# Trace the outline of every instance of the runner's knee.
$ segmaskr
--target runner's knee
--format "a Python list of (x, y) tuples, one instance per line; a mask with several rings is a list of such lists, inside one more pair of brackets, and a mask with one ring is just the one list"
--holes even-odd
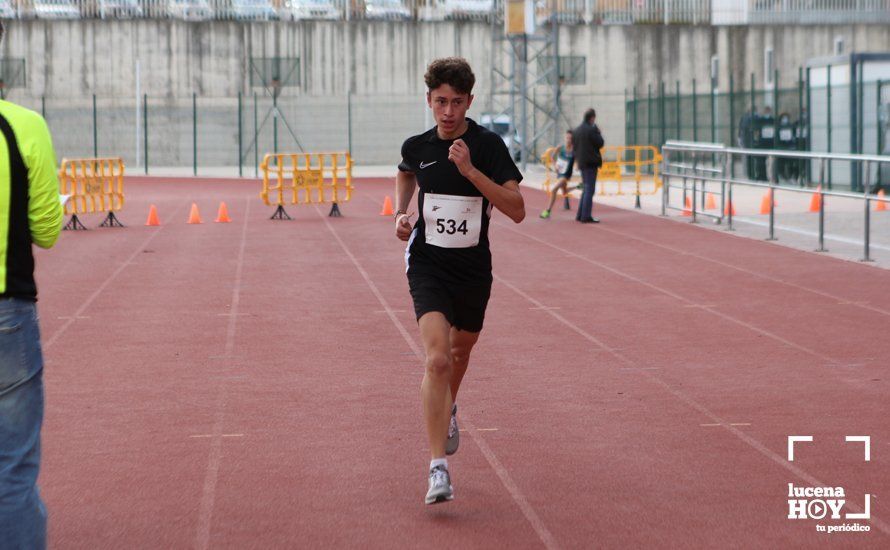
[(431, 352), (426, 359), (426, 370), (432, 374), (437, 375), (445, 375), (449, 373), (452, 365), (452, 358), (451, 354), (443, 352)]
[(454, 365), (462, 365), (467, 363), (469, 359), (470, 353), (470, 349), (462, 347), (452, 347), (451, 353), (452, 361)]

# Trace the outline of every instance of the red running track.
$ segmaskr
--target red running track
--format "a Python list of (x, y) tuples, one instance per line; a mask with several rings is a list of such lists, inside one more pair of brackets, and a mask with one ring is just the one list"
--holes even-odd
[[(270, 221), (255, 181), (129, 179), (123, 228), (65, 233), (54, 250), (38, 253), (39, 303), (46, 358), (47, 405), (41, 487), (49, 509), (52, 548), (590, 548), (671, 547), (675, 548), (884, 547), (890, 546), (890, 514), (882, 498), (890, 492), (888, 406), (890, 272), (626, 211), (597, 206), (603, 224), (580, 226), (563, 210), (546, 222), (535, 217), (544, 194), (525, 189), (529, 217), (519, 226), (497, 213), (492, 229), (495, 281), (487, 322), (460, 396), (463, 442), (451, 463), (457, 499), (434, 507), (423, 506), (428, 461), (419, 400), (420, 347), (404, 273), (403, 244), (394, 238), (391, 220), (378, 214), (383, 197), (392, 193), (392, 181), (361, 181), (342, 218), (327, 218), (327, 206), (289, 207), (294, 222)], [(866, 493), (871, 494), (870, 520), (788, 520), (788, 484), (845, 488), (850, 513), (862, 512)], [(788, 435), (812, 435), (814, 442), (797, 444), (794, 462), (786, 459)], [(867, 524), (868, 532), (827, 534), (816, 527)], [(865, 463), (862, 443), (845, 443), (846, 435), (870, 435), (871, 460)], [(212, 224), (219, 201), (226, 201), (233, 224)], [(149, 204), (157, 204), (163, 226), (144, 227)], [(186, 225), (189, 204), (199, 204), (205, 224)]]

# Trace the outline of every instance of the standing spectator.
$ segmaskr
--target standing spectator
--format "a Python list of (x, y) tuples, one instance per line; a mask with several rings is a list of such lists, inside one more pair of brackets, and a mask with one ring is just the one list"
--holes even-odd
[(603, 165), (600, 150), (604, 145), (604, 140), (599, 129), (596, 124), (596, 112), (593, 108), (586, 110), (582, 123), (573, 131), (573, 138), (575, 159), (582, 176), (582, 194), (576, 218), (579, 223), (599, 223), (599, 219), (592, 217), (592, 203), (595, 192), (596, 180), (598, 169)]
[[(46, 511), (36, 486), (40, 459), (40, 434), (44, 408), (42, 374), (43, 364), (36, 307), (37, 293), (35, 281), (32, 243), (44, 248), (50, 248), (59, 237), (63, 215), (56, 172), (56, 159), (47, 125), (40, 115), (9, 102), (0, 100), (0, 139), (3, 143), (0, 156), (0, 547), (12, 550), (38, 550), (46, 548)], [(0, 41), (4, 31), (0, 23)]]

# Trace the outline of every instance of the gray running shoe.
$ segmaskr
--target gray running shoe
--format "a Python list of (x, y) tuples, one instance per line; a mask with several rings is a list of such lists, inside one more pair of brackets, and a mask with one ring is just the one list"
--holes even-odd
[(429, 488), (425, 498), (425, 503), (429, 505), (453, 500), (453, 488), (451, 484), (449, 472), (444, 466), (437, 466), (429, 471)]
[(452, 455), (457, 452), (459, 445), (460, 435), (456, 417), (457, 407), (454, 403), (451, 415), (448, 432), (448, 437), (446, 443), (446, 455)]

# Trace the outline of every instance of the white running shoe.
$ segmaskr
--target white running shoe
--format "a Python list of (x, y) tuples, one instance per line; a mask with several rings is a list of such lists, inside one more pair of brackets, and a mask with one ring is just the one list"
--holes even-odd
[(446, 445), (446, 455), (452, 455), (456, 453), (459, 446), (460, 435), (456, 417), (457, 407), (454, 403), (452, 410), (450, 420)]
[(453, 488), (451, 484), (449, 472), (445, 466), (437, 466), (430, 470), (429, 477), (429, 488), (425, 498), (425, 503), (429, 505), (453, 500)]

